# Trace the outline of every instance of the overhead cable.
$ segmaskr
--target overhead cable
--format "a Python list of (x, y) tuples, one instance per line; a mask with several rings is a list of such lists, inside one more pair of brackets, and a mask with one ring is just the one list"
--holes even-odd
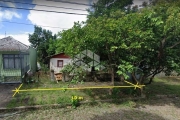
[(65, 3), (78, 5), (89, 6), (93, 6), (93, 5), (81, 3), (76, 2), (72, 2), (60, 0), (45, 0), (47, 1), (56, 2)]
[[(34, 24), (23, 23), (17, 22), (5, 21), (0, 21), (1, 22), (13, 23), (18, 24), (29, 25), (33, 25), (34, 27)], [(64, 28), (51, 26), (38, 25), (36, 26), (47, 27), (52, 28), (65, 29), (70, 29), (68, 28)]]
[(67, 12), (53, 11), (46, 10), (38, 9), (24, 8), (14, 7), (4, 6), (0, 6), (2, 8), (7, 8), (18, 9), (27, 10), (40, 11), (45, 12), (58, 13), (68, 14), (75, 15), (89, 15), (87, 14), (75, 13)]
[(87, 11), (88, 10), (74, 8), (63, 7), (53, 6), (46, 5), (42, 4), (44, 5), (38, 4), (28, 3), (16, 1), (6, 1), (8, 0), (5, 1), (1, 0), (1, 2), (6, 2), (13, 3), (24, 4), (28, 5), (41, 6), (47, 7), (58, 8), (66, 9), (75, 10), (83, 11)]

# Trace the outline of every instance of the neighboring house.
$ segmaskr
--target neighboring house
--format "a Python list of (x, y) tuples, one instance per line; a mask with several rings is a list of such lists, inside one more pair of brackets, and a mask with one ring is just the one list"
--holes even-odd
[(32, 72), (36, 72), (37, 66), (36, 50), (32, 47), (30, 47), (20, 42), (9, 36), (10, 37), (7, 37), (0, 39), (0, 83), (19, 83), (23, 82), (23, 78), (25, 74), (25, 73), (30, 71)]
[(63, 53), (61, 53), (54, 55), (50, 56), (50, 70), (54, 70), (54, 73), (59, 73), (61, 69), (62, 69), (64, 65), (68, 64), (70, 62), (71, 58)]

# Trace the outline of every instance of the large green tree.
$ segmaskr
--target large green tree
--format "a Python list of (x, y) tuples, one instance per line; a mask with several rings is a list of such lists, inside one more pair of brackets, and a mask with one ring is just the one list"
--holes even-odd
[(101, 56), (101, 60), (106, 62), (110, 66), (112, 77), (115, 71), (120, 75), (123, 75), (127, 80), (127, 77), (131, 77), (132, 80), (141, 84), (149, 84), (153, 81), (154, 76), (161, 72), (165, 72), (169, 76), (173, 70), (180, 73), (180, 55), (179, 57), (180, 49), (180, 2), (175, 2), (162, 2), (153, 6), (142, 9), (137, 12), (133, 13), (125, 14), (125, 12), (118, 10), (111, 12), (110, 16), (106, 15), (95, 17), (91, 17), (87, 23), (83, 24), (77, 23), (70, 29), (61, 33), (59, 33), (60, 39), (58, 43), (58, 48), (71, 55), (76, 54), (86, 48), (91, 50), (97, 53)]
[(89, 17), (93, 16), (97, 18), (97, 17), (105, 15), (110, 16), (111, 12), (113, 12), (119, 10), (126, 10), (126, 7), (133, 4), (133, 0), (98, 0), (98, 1), (94, 3), (91, 9), (91, 12), (89, 9)]
[[(94, 52), (95, 52), (101, 56), (102, 61), (105, 61), (107, 64), (112, 63), (108, 68), (110, 69), (112, 76), (112, 82), (114, 82), (114, 66), (111, 65), (116, 62), (115, 57), (115, 52), (110, 51), (112, 44), (116, 44), (114, 43), (110, 43), (104, 44), (109, 38), (112, 40), (117, 36), (112, 36), (114, 35), (113, 30), (107, 31), (105, 31), (109, 29), (108, 26), (104, 26), (107, 22), (111, 22), (110, 24), (114, 25), (115, 27), (114, 19), (117, 19), (125, 14), (121, 11), (123, 10), (124, 11), (127, 6), (133, 4), (132, 0), (121, 1), (117, 0), (98, 0), (92, 7), (92, 11), (89, 10), (89, 13), (88, 18), (86, 22), (81, 24), (79, 23), (75, 23), (72, 29), (59, 33), (60, 38), (60, 42), (58, 44), (58, 51), (63, 50), (68, 54), (72, 55), (77, 53), (85, 49), (89, 49)], [(107, 34), (106, 38), (98, 38), (101, 36), (105, 36), (103, 35)], [(98, 30), (94, 30), (94, 29), (97, 25), (98, 29)], [(99, 29), (104, 29), (102, 32), (98, 31)], [(102, 51), (102, 49), (104, 49), (107, 51)], [(111, 20), (110, 16), (111, 17), (113, 18)], [(68, 46), (66, 45), (68, 42)], [(97, 20), (94, 19), (98, 18), (97, 19)], [(96, 36), (99, 35), (101, 35), (100, 36)]]
[(180, 49), (179, 50), (180, 44), (180, 19), (179, 21), (180, 13), (179, 2), (174, 2), (168, 3), (166, 2), (162, 3), (152, 7), (144, 9), (136, 13), (129, 14), (123, 17), (120, 21), (119, 27), (121, 28), (121, 32), (120, 36), (123, 35), (121, 39), (122, 44), (114, 46), (116, 48), (125, 53), (129, 53), (120, 57), (121, 60), (118, 73), (123, 75), (127, 78), (127, 72), (131, 74), (133, 80), (141, 84), (144, 84), (146, 80), (150, 81), (147, 83), (151, 83), (155, 75), (161, 72), (165, 72), (168, 75), (170, 75), (172, 71), (180, 72), (180, 59), (179, 55)]
[(34, 32), (33, 34), (29, 34), (29, 42), (32, 44), (30, 45), (37, 49), (38, 59), (38, 61), (44, 64), (48, 64), (48, 60), (49, 60), (48, 56), (55, 54), (55, 47), (51, 47), (56, 45), (53, 44), (56, 42), (56, 35), (53, 35), (51, 31), (44, 29), (42, 29), (42, 28), (38, 26), (34, 26)]

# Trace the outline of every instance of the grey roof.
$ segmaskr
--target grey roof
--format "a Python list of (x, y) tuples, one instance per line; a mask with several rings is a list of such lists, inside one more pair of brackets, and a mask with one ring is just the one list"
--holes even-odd
[(28, 50), (29, 46), (26, 45), (22, 43), (17, 40), (16, 41), (13, 37), (10, 36), (0, 39), (0, 51), (23, 51), (21, 52), (25, 51), (24, 52)]

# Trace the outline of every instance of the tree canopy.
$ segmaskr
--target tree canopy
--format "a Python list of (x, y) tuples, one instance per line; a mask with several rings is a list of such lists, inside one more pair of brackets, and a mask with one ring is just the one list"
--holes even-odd
[(110, 16), (111, 12), (113, 12), (117, 10), (125, 10), (127, 6), (131, 5), (133, 4), (133, 0), (98, 0), (97, 2), (93, 4), (92, 9), (92, 11), (89, 10), (89, 14), (90, 12), (89, 17), (93, 16), (96, 17), (97, 17), (105, 15)]
[[(109, 12), (109, 15), (106, 14), (91, 16), (91, 19), (88, 19), (88, 22), (82, 23), (75, 23), (71, 29), (64, 31), (58, 34), (59, 38), (57, 46), (58, 47), (57, 51), (63, 51), (68, 54), (72, 56), (85, 49), (89, 49), (95, 52), (101, 56), (101, 61), (105, 61), (109, 65), (120, 75), (123, 75), (126, 79), (130, 75), (134, 81), (138, 82), (142, 84), (148, 79), (150, 84), (155, 75), (161, 72), (165, 72), (168, 76), (172, 71), (180, 72), (180, 58), (179, 54), (180, 50), (180, 11), (179, 2), (162, 2), (154, 6), (147, 7), (136, 12), (127, 14), (125, 11), (117, 9), (113, 11)], [(107, 4), (106, 2), (101, 4)]]
[(56, 39), (56, 35), (53, 35), (51, 31), (44, 29), (40, 28), (42, 27), (34, 26), (34, 32), (33, 34), (29, 34), (29, 42), (32, 44), (30, 45), (37, 49), (38, 59), (39, 62), (46, 64), (48, 64), (48, 58), (49, 60), (48, 56), (55, 54), (55, 47), (52, 46), (55, 46)]

